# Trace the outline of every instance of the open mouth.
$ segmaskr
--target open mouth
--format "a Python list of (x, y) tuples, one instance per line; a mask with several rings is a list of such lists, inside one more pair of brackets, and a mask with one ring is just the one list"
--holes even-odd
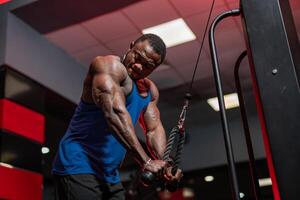
[(140, 75), (140, 72), (138, 72), (134, 70), (132, 70), (136, 75)]
[(136, 75), (140, 75), (141, 73), (136, 71), (133, 67), (130, 67), (131, 75), (132, 73)]
[(131, 77), (135, 77), (139, 75), (131, 68), (128, 69), (128, 73)]

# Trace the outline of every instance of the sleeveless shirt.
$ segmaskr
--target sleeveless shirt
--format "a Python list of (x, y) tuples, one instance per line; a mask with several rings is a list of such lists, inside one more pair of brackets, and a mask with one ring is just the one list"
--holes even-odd
[[(109, 130), (103, 111), (99, 107), (94, 104), (87, 103), (80, 101), (70, 122), (67, 130), (60, 142), (58, 151), (55, 159), (53, 165), (52, 173), (60, 175), (77, 174), (94, 174), (100, 179), (112, 184), (120, 182), (119, 174), (118, 170), (126, 154), (126, 150), (116, 138), (117, 136)], [(133, 125), (135, 126), (141, 113), (144, 110), (151, 100), (151, 95), (149, 91), (147, 97), (142, 97), (139, 93), (135, 82), (134, 81), (131, 93), (126, 98), (126, 107), (132, 120)]]

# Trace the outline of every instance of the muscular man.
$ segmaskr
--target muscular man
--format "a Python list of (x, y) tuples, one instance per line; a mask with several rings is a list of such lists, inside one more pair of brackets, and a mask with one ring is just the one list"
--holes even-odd
[[(60, 142), (58, 152), (53, 167), (53, 172), (56, 184), (56, 194), (59, 199), (124, 199), (124, 191), (120, 181), (118, 169), (125, 155), (126, 150), (133, 154), (139, 165), (145, 169), (154, 173), (163, 171), (164, 177), (170, 181), (179, 180), (182, 175), (180, 170), (173, 176), (162, 159), (166, 143), (166, 136), (161, 122), (157, 103), (159, 95), (158, 90), (154, 83), (146, 77), (161, 64), (165, 57), (166, 49), (164, 42), (157, 36), (153, 34), (145, 34), (133, 42), (122, 60), (116, 56), (98, 56), (92, 62), (85, 80), (81, 100), (71, 120), (65, 135)], [(151, 151), (151, 156), (147, 154), (141, 145), (135, 133), (134, 127), (138, 120), (145, 131), (148, 146)]]

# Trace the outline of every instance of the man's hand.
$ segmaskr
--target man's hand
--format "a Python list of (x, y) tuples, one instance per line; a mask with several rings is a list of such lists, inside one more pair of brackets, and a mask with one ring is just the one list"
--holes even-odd
[(166, 182), (179, 182), (183, 176), (182, 170), (181, 169), (177, 169), (177, 170), (174, 176), (172, 173), (172, 167), (168, 166), (170, 167), (165, 168), (164, 171), (163, 176)]
[(161, 171), (166, 167), (167, 163), (166, 161), (160, 160), (151, 160), (144, 165), (144, 170), (147, 171), (151, 172), (156, 174), (157, 173)]

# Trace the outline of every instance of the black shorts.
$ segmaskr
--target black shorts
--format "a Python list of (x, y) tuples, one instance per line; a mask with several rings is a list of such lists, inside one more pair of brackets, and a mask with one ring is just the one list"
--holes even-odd
[(125, 192), (123, 187), (121, 183), (113, 184), (105, 183), (97, 178), (94, 174), (77, 174), (75, 175), (63, 175), (65, 176), (54, 175), (55, 185), (55, 199), (58, 200), (125, 200)]

